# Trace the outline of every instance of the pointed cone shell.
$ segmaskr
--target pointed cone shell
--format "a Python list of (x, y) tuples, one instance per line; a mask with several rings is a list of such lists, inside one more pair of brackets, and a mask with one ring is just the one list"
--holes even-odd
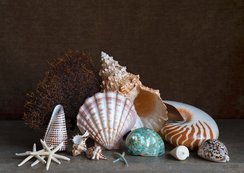
[(67, 145), (68, 141), (66, 125), (65, 118), (64, 110), (62, 105), (57, 105), (54, 109), (48, 126), (46, 131), (44, 139), (46, 142), (48, 146), (52, 146), (56, 147), (57, 146), (62, 142), (64, 142), (64, 144), (61, 148), (60, 151), (63, 151), (67, 149)]
[(102, 51), (101, 56), (101, 69), (99, 73), (102, 79), (102, 83), (101, 87), (103, 91), (111, 91), (118, 92), (125, 95), (128, 98), (134, 103), (137, 113), (141, 119), (144, 127), (150, 128), (158, 132), (162, 127), (164, 123), (167, 119), (167, 111), (166, 107), (161, 98), (159, 91), (143, 86), (140, 80), (139, 75), (135, 75), (127, 72), (125, 67), (119, 65), (117, 61), (116, 61), (110, 56)]
[(178, 146), (175, 148), (171, 151), (170, 150), (170, 155), (171, 155), (175, 158), (179, 160), (184, 160), (189, 157), (189, 151), (187, 147), (183, 146)]
[(129, 99), (118, 93), (110, 92), (106, 92), (104, 93), (98, 93), (91, 97), (87, 99), (81, 107), (77, 116), (77, 125), (80, 130), (87, 130), (92, 138), (98, 143), (107, 149), (118, 149), (120, 145), (122, 138), (126, 133), (132, 129), (136, 122), (138, 116), (133, 105)]

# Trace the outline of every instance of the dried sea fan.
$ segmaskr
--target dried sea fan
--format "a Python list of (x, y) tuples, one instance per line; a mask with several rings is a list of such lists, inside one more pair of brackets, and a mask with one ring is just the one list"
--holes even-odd
[(80, 105), (82, 105), (86, 98), (92, 96), (100, 90), (100, 78), (97, 71), (93, 65), (91, 57), (83, 52), (77, 51), (68, 51), (63, 57), (55, 59), (50, 63), (49, 68), (44, 77), (39, 83), (35, 91), (27, 94), (27, 97), (25, 105), (25, 112), (23, 118), (25, 122), (29, 127), (34, 128), (41, 128), (45, 126), (48, 122), (50, 118), (53, 107), (57, 104), (62, 104), (64, 107), (66, 118), (70, 122), (75, 126), (76, 116), (79, 109)]

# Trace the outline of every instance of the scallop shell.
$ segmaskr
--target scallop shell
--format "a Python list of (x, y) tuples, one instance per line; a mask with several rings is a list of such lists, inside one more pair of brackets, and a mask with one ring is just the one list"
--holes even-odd
[(176, 109), (183, 118), (185, 120), (181, 121), (174, 121), (170, 122), (170, 121), (166, 122), (164, 126), (161, 130), (161, 134), (164, 139), (172, 144), (177, 146), (179, 145), (183, 145), (191, 149), (195, 149), (199, 147), (203, 142), (209, 139), (217, 139), (219, 135), (219, 132), (218, 127), (216, 123), (211, 117), (211, 116), (199, 109), (193, 106), (187, 104), (171, 101), (166, 101), (164, 102), (168, 104), (175, 107)]
[(51, 146), (55, 147), (59, 145), (62, 141), (65, 144), (61, 147), (60, 151), (63, 151), (67, 149), (67, 145), (68, 141), (66, 125), (65, 118), (64, 110), (62, 105), (56, 105), (54, 109), (48, 126), (44, 137), (44, 141), (46, 141), (46, 144), (51, 147)]
[(112, 92), (107, 92), (103, 93), (98, 93), (91, 97), (86, 100), (84, 104), (80, 108), (79, 113), (77, 116), (77, 125), (81, 131), (83, 129), (88, 131), (91, 137), (98, 143), (107, 149), (111, 150), (112, 149), (118, 149), (120, 145), (122, 138), (126, 133), (132, 129), (135, 124), (138, 117), (133, 104), (125, 97), (121, 94)]
[(103, 91), (115, 91), (125, 95), (128, 98), (134, 103), (136, 111), (145, 127), (150, 128), (158, 132), (162, 127), (164, 123), (167, 119), (167, 112), (166, 107), (162, 100), (160, 96), (159, 90), (152, 89), (145, 86), (141, 83), (139, 75), (135, 75), (127, 72), (126, 67), (118, 65), (118, 61), (116, 61), (110, 56), (102, 51), (101, 56), (101, 68), (99, 74), (102, 79), (102, 83), (101, 87)]
[(216, 162), (226, 162), (230, 160), (230, 159), (228, 155), (228, 151), (226, 147), (223, 143), (218, 140), (212, 139), (214, 140), (208, 140), (206, 141), (199, 147), (198, 151), (198, 155), (203, 158), (207, 160), (213, 161)]

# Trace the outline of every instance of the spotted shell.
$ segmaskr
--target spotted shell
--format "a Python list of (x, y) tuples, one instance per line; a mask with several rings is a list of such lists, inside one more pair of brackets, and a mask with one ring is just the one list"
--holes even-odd
[(137, 120), (138, 116), (136, 112), (133, 104), (126, 97), (121, 94), (113, 92), (106, 92), (102, 93), (98, 93), (91, 97), (86, 99), (85, 103), (81, 106), (79, 112), (77, 116), (77, 125), (81, 131), (83, 130), (87, 130), (92, 138), (98, 143), (102, 146), (109, 150), (114, 149), (118, 149), (121, 143), (122, 137), (133, 128)]
[(172, 106), (176, 108), (176, 109), (183, 118), (183, 121), (170, 121), (166, 122), (164, 126), (161, 130), (161, 134), (164, 139), (170, 143), (176, 146), (181, 145), (183, 145), (191, 149), (195, 149), (199, 147), (203, 142), (209, 139), (217, 139), (219, 135), (219, 132), (218, 127), (215, 121), (208, 114), (197, 108), (193, 106), (187, 104), (171, 101), (165, 101), (165, 103)]
[(223, 143), (218, 140), (212, 139), (214, 140), (208, 140), (203, 143), (199, 148), (198, 151), (198, 155), (204, 159), (216, 162), (226, 162), (230, 160), (230, 159), (228, 155), (228, 151), (226, 147)]

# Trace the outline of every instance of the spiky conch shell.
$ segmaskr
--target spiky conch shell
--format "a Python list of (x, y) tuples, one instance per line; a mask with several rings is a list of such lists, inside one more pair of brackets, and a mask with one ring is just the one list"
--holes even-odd
[(66, 125), (65, 119), (65, 115), (64, 110), (62, 105), (56, 105), (54, 109), (48, 126), (44, 137), (44, 140), (49, 147), (56, 147), (62, 142), (63, 142), (63, 146), (61, 147), (60, 151), (63, 151), (67, 149), (67, 145), (68, 141)]
[(176, 146), (181, 145), (183, 145), (191, 149), (196, 149), (205, 141), (209, 139), (217, 139), (219, 135), (219, 130), (217, 125), (213, 118), (209, 115), (203, 111), (193, 106), (186, 104), (178, 102), (172, 101), (164, 101), (167, 105), (168, 109), (171, 105), (172, 106), (176, 109), (175, 112), (171, 112), (169, 108), (169, 114), (174, 114), (178, 113), (179, 114), (183, 117), (183, 121), (167, 121), (161, 130), (161, 134), (164, 139), (165, 140), (172, 144)]
[(77, 125), (81, 131), (83, 130), (87, 130), (92, 138), (98, 143), (105, 148), (109, 150), (114, 149), (118, 149), (121, 143), (122, 137), (133, 128), (137, 120), (138, 115), (135, 110), (134, 106), (130, 101), (130, 100), (125, 97), (121, 94), (113, 92), (106, 92), (102, 93), (97, 93), (93, 96), (87, 99), (81, 107), (77, 116)]
[(141, 83), (139, 75), (135, 75), (126, 71), (126, 67), (119, 65), (117, 61), (116, 61), (110, 56), (102, 51), (101, 56), (101, 68), (99, 74), (102, 79), (102, 86), (101, 84), (102, 91), (111, 91), (118, 92), (124, 95), (128, 98), (134, 103), (136, 111), (140, 118), (142, 122), (137, 128), (141, 127), (145, 127), (150, 128), (158, 132), (162, 127), (164, 123), (167, 119), (167, 109), (160, 96), (159, 90), (155, 90), (151, 88), (145, 86)]

